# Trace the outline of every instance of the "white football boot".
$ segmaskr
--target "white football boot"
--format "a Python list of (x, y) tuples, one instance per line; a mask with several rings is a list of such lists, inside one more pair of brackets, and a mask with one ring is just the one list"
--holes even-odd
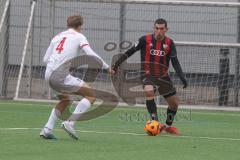
[(79, 139), (77, 134), (75, 130), (73, 125), (68, 121), (64, 121), (63, 123), (62, 121), (61, 128), (68, 133), (70, 137), (76, 140), (78, 140)]
[(40, 134), (40, 138), (41, 137), (45, 139), (57, 139), (52, 132), (52, 129), (50, 129), (46, 127), (45, 127), (41, 130)]

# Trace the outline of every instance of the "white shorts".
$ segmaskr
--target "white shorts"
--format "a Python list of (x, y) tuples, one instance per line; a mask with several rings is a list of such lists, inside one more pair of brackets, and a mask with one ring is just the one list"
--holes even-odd
[(63, 93), (72, 93), (76, 92), (83, 86), (84, 82), (84, 81), (71, 75), (68, 73), (61, 72), (57, 71), (52, 71), (54, 72), (50, 73), (46, 71), (46, 74), (48, 74), (46, 79), (49, 83), (50, 87), (56, 91)]

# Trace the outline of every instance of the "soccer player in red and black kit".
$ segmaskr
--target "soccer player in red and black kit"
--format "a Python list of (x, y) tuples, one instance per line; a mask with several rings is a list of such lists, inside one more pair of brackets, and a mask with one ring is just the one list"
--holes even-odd
[[(172, 126), (172, 124), (178, 108), (178, 101), (175, 88), (173, 87), (169, 75), (168, 77), (168, 72), (169, 62), (171, 61), (173, 67), (177, 74), (180, 78), (183, 84), (183, 88), (187, 88), (187, 82), (185, 78), (178, 60), (177, 55), (176, 49), (173, 40), (166, 36), (165, 34), (168, 30), (166, 20), (162, 19), (157, 19), (154, 24), (154, 33), (143, 36), (139, 39), (138, 43), (124, 53), (116, 62), (111, 68), (116, 72), (118, 67), (120, 66), (122, 62), (132, 55), (137, 51), (140, 50), (141, 55), (142, 69), (144, 72), (144, 77), (142, 77), (143, 86), (146, 97), (146, 106), (152, 120), (157, 120), (158, 122), (157, 109), (156, 104), (154, 100), (154, 94), (157, 88), (159, 93), (163, 96), (168, 104), (167, 113), (166, 124), (162, 127), (165, 131), (169, 133), (178, 135), (179, 133), (178, 129)], [(168, 82), (173, 88), (164, 93), (160, 91), (162, 87), (157, 87), (153, 83), (149, 77), (153, 77), (157, 79), (160, 78)]]

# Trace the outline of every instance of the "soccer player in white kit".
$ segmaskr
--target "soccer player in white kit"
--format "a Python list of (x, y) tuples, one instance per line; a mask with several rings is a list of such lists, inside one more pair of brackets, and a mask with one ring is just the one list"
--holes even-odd
[[(80, 55), (81, 50), (85, 52), (88, 55), (102, 62), (103, 69), (108, 69), (109, 74), (112, 74), (113, 70), (110, 69), (108, 65), (104, 62), (102, 58), (97, 55), (91, 48), (85, 36), (80, 33), (83, 22), (83, 18), (79, 15), (74, 15), (67, 18), (67, 24), (68, 30), (62, 32), (57, 35), (52, 39), (44, 57), (44, 61), (47, 65), (45, 75), (45, 79), (49, 84), (51, 88), (61, 93), (60, 102), (53, 108), (48, 121), (40, 133), (40, 137), (47, 139), (56, 139), (53, 133), (53, 129), (58, 117), (66, 108), (71, 103), (69, 96), (70, 94), (81, 95), (83, 98), (77, 105), (73, 113), (75, 115), (80, 115), (88, 110), (95, 100), (94, 92), (84, 81), (78, 78), (72, 76), (69, 71), (71, 64), (69, 64), (71, 60)], [(74, 127), (76, 120), (72, 120), (70, 115), (68, 120), (62, 122), (61, 126), (73, 139), (79, 139), (74, 129)]]

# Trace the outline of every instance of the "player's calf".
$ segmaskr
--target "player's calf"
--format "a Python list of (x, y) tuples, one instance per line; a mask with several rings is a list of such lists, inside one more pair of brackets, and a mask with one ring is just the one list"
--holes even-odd
[(150, 115), (151, 119), (151, 120), (155, 120), (158, 121), (157, 109), (156, 104), (154, 99), (150, 100), (146, 100), (146, 103), (147, 109)]
[(154, 87), (151, 85), (146, 85), (144, 86), (144, 90), (146, 97), (146, 106), (151, 118), (151, 120), (155, 120), (158, 121), (157, 109), (156, 104), (154, 98)]
[(176, 96), (169, 96), (171, 97), (167, 97), (166, 100), (169, 106), (167, 110), (167, 114), (166, 123), (168, 126), (171, 126), (174, 120), (174, 118), (177, 112), (178, 106), (178, 100)]
[(96, 98), (95, 94), (93, 90), (88, 84), (84, 83), (82, 87), (78, 90), (76, 94), (80, 95), (89, 100), (90, 103), (93, 104), (95, 102)]
[(176, 96), (174, 94), (173, 96), (167, 97), (166, 100), (169, 106), (168, 105), (167, 112), (166, 121), (166, 125), (164, 129), (167, 133), (178, 135), (180, 134), (179, 130), (175, 127), (172, 126), (173, 122), (177, 112), (178, 108), (178, 100)]
[(71, 105), (72, 101), (70, 100), (70, 96), (66, 94), (60, 94), (62, 95), (58, 95), (58, 97), (60, 100), (60, 101), (56, 106), (55, 108), (59, 110), (57, 111), (60, 111), (60, 113), (63, 113), (68, 106)]

